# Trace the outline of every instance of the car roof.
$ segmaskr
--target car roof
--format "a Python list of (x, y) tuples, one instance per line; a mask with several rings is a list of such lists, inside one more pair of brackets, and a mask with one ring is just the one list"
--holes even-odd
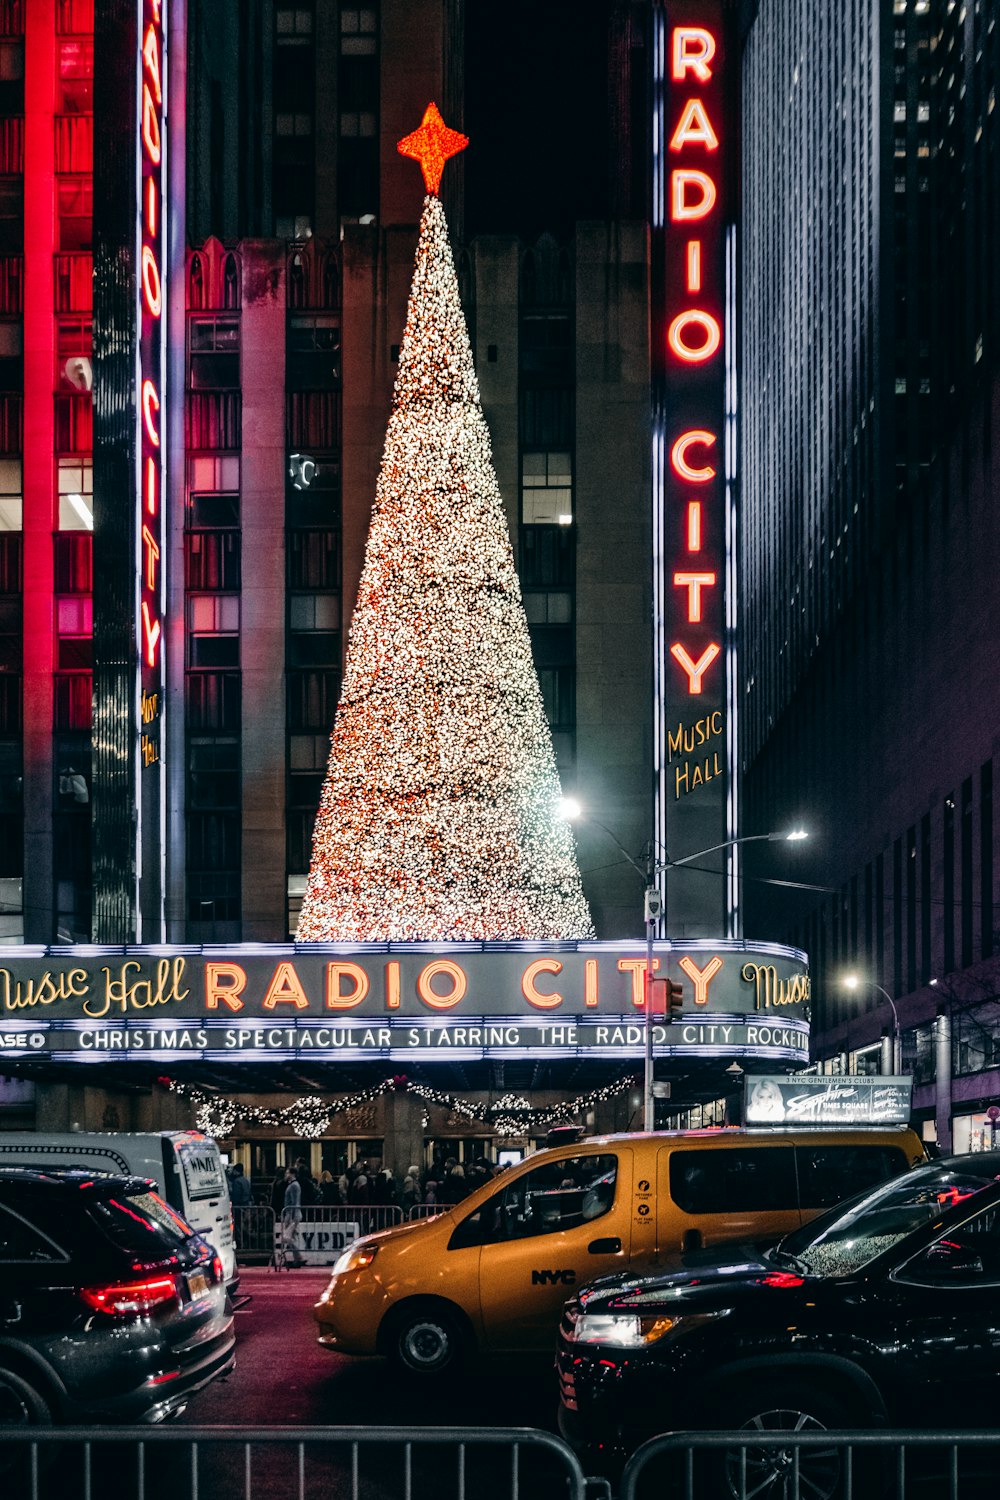
[(5, 1187), (33, 1186), (41, 1190), (66, 1191), (70, 1189), (92, 1191), (101, 1196), (108, 1196), (112, 1193), (134, 1194), (156, 1190), (156, 1184), (149, 1179), (135, 1176), (88, 1171), (80, 1168), (17, 1166), (0, 1165), (0, 1191)]

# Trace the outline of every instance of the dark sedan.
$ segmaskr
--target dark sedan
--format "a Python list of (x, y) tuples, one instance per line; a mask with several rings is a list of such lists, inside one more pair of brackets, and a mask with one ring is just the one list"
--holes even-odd
[(784, 1431), (877, 1425), (918, 1426), (933, 1412), (934, 1425), (994, 1424), (1000, 1382), (1000, 1152), (934, 1161), (831, 1210), (760, 1256), (739, 1258), (672, 1274), (606, 1278), (583, 1289), (564, 1310), (558, 1353), (561, 1431), (590, 1462), (612, 1469), (647, 1436), (686, 1428)]
[(214, 1251), (156, 1194), (152, 1183), (143, 1179), (0, 1167), (0, 1426), (31, 1426), (55, 1421), (159, 1421), (183, 1408), (191, 1394), (234, 1365), (234, 1319), (226, 1309), (222, 1266)]

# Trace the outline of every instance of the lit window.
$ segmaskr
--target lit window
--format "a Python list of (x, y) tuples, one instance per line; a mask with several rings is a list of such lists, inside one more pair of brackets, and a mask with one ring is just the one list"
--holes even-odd
[(205, 455), (192, 457), (189, 461), (189, 487), (192, 492), (238, 492), (240, 481), (239, 460), (238, 456), (219, 457)]
[(189, 627), (193, 634), (230, 634), (238, 632), (240, 623), (240, 600), (238, 595), (194, 595), (189, 598)]
[(311, 137), (313, 128), (311, 114), (278, 113), (275, 118), (275, 134), (280, 137)]
[(568, 452), (536, 452), (522, 454), (522, 517), (524, 524), (571, 525), (573, 520), (572, 459)]
[(83, 459), (75, 456), (60, 457), (58, 461), (58, 501), (59, 505), (58, 526), (59, 531), (93, 530), (93, 475), (91, 459)]
[(345, 112), (340, 115), (340, 133), (343, 138), (364, 138), (373, 137), (376, 132), (375, 116), (374, 112)]
[(275, 27), (278, 44), (303, 44), (311, 38), (313, 31), (313, 14), (310, 9), (283, 7), (277, 10), (275, 16)]
[(20, 459), (5, 458), (0, 460), (0, 532), (9, 530), (20, 531), (23, 525), (22, 468)]

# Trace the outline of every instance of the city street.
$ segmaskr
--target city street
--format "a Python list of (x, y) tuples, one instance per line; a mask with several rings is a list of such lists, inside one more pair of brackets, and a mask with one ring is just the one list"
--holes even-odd
[(326, 1268), (307, 1268), (279, 1273), (256, 1267), (242, 1271), (241, 1290), (253, 1297), (237, 1314), (237, 1370), (229, 1380), (216, 1383), (194, 1399), (181, 1420), (185, 1425), (232, 1424), (251, 1428), (264, 1425), (364, 1424), (450, 1426), (533, 1426), (555, 1431), (556, 1389), (551, 1357), (497, 1357), (476, 1363), (472, 1379), (460, 1376), (437, 1383), (404, 1378), (386, 1360), (355, 1358), (330, 1353), (318, 1346), (311, 1309), (330, 1277)]

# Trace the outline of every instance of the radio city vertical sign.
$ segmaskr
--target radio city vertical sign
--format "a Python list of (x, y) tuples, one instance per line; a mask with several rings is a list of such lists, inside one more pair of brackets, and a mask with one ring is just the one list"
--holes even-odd
[(139, 175), (137, 325), (139, 330), (137, 385), (139, 391), (137, 449), (139, 463), (136, 528), (139, 544), (137, 602), (141, 684), (139, 732), (141, 766), (147, 768), (159, 761), (159, 725), (162, 690), (163, 581), (164, 411), (165, 341), (163, 335), (166, 301), (165, 262), (166, 199), (163, 191), (166, 138), (164, 126), (164, 13), (162, 0), (139, 0), (141, 45), (138, 50), (137, 113), (136, 135)]
[[(654, 324), (654, 507), (657, 701), (657, 820), (661, 842), (675, 859), (733, 836), (735, 812), (728, 804), (730, 781), (729, 696), (731, 633), (727, 628), (728, 577), (735, 555), (729, 491), (733, 432), (727, 428), (727, 372), (733, 353), (727, 327), (728, 130), (724, 102), (726, 54), (722, 3), (672, 4), (657, 11), (654, 170), (655, 261), (653, 270)], [(722, 881), (715, 877), (712, 896), (716, 909), (684, 911), (691, 881), (677, 879), (669, 894), (668, 925), (672, 936), (719, 928)]]
[(94, 0), (94, 542), (93, 938), (103, 942), (155, 941), (164, 937), (164, 785), (163, 726), (165, 633), (166, 471), (167, 177), (168, 117), (167, 40), (168, 0)]

